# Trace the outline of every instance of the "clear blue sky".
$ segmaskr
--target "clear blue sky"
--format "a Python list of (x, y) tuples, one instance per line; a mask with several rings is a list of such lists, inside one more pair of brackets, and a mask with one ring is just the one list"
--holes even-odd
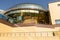
[(0, 9), (6, 10), (7, 9), (17, 4), (22, 3), (34, 3), (42, 5), (46, 10), (49, 2), (53, 2), (55, 0), (0, 0)]

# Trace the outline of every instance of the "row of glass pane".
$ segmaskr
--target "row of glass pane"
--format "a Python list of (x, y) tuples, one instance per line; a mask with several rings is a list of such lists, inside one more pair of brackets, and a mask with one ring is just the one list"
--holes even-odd
[(16, 13), (14, 13), (9, 14), (8, 12), (7, 18), (8, 16), (8, 21), (11, 23), (36, 23), (45, 24), (49, 24), (48, 20), (49, 21), (48, 15), (44, 12), (37, 13), (27, 12), (20, 12), (18, 13), (14, 12)]

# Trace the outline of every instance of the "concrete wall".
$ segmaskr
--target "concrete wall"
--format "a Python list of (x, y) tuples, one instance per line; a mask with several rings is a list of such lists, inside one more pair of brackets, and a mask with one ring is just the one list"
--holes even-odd
[(48, 4), (50, 13), (52, 24), (56, 24), (55, 20), (56, 20), (60, 19), (60, 6), (58, 6), (60, 3), (60, 2), (52, 2), (54, 3), (50, 3)]
[(41, 32), (52, 31), (59, 31), (58, 27), (57, 29), (55, 28), (48, 28), (42, 27), (32, 26), (24, 27), (16, 26), (18, 27), (13, 27), (6, 25), (2, 23), (0, 23), (0, 32), (39, 32), (43, 31)]
[(0, 37), (0, 40), (60, 40), (60, 37), (38, 37), (40, 36), (35, 37), (31, 36), (33, 37), (24, 36), (23, 38), (23, 36), (21, 37), (17, 36), (19, 37)]
[[(20, 26), (16, 27), (13, 27), (6, 25), (2, 23), (0, 23), (0, 40), (60, 40), (60, 37), (58, 36), (53, 36), (53, 32), (56, 31), (60, 31), (55, 29), (57, 28), (53, 29), (55, 28), (46, 28), (33, 26), (27, 27), (18, 27)], [(56, 32), (56, 34), (57, 34), (57, 33)]]

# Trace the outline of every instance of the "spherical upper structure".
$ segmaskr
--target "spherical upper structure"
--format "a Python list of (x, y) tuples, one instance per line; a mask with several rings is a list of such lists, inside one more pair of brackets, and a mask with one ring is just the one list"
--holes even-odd
[(14, 9), (19, 8), (27, 8), (34, 9), (45, 10), (41, 5), (35, 4), (28, 4), (24, 3), (26, 4), (18, 4), (10, 8), (11, 9), (13, 9), (16, 8)]
[(32, 23), (30, 24), (35, 23), (40, 23), (44, 24), (48, 22), (46, 20), (47, 16), (46, 18), (47, 15), (45, 13), (45, 9), (41, 6), (37, 4), (18, 4), (14, 6), (7, 10), (7, 12), (5, 12), (5, 14), (7, 17), (9, 22), (12, 23), (26, 23), (24, 24), (29, 23), (27, 24)]

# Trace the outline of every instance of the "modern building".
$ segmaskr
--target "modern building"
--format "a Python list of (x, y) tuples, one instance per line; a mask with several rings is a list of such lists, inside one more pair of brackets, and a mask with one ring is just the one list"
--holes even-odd
[(28, 19), (32, 20), (32, 21), (29, 21), (28, 20), (28, 24), (30, 22), (30, 23), (34, 21), (33, 20), (36, 21), (36, 23), (47, 24), (49, 24), (49, 21), (48, 14), (45, 9), (40, 6), (41, 5), (33, 4), (20, 4), (16, 5), (8, 10), (5, 14), (8, 18), (8, 21), (11, 23), (20, 23), (18, 22), (22, 23), (27, 23), (25, 20), (27, 21), (27, 19), (30, 20)]
[(60, 24), (60, 2), (55, 2), (53, 3), (49, 3), (49, 9), (51, 17), (52, 24)]
[[(54, 10), (52, 10), (52, 7), (56, 7), (56, 5), (54, 5), (54, 3), (49, 3), (49, 12), (46, 10), (41, 5), (38, 5), (38, 4), (18, 4), (8, 9), (6, 12), (4, 12), (4, 15), (3, 15), (6, 19), (3, 20), (2, 18), (0, 18), (0, 38), (1, 40), (5, 40), (6, 39), (6, 40), (11, 40), (12, 39), (12, 40), (60, 40), (60, 25), (59, 22), (58, 22), (59, 20), (58, 19), (59, 19), (59, 13), (58, 14), (54, 12), (57, 12), (56, 10), (54, 11)], [(52, 4), (53, 4), (53, 5)], [(54, 6), (53, 5), (54, 5)], [(56, 9), (56, 8), (55, 9)], [(50, 13), (49, 13), (50, 12)]]

